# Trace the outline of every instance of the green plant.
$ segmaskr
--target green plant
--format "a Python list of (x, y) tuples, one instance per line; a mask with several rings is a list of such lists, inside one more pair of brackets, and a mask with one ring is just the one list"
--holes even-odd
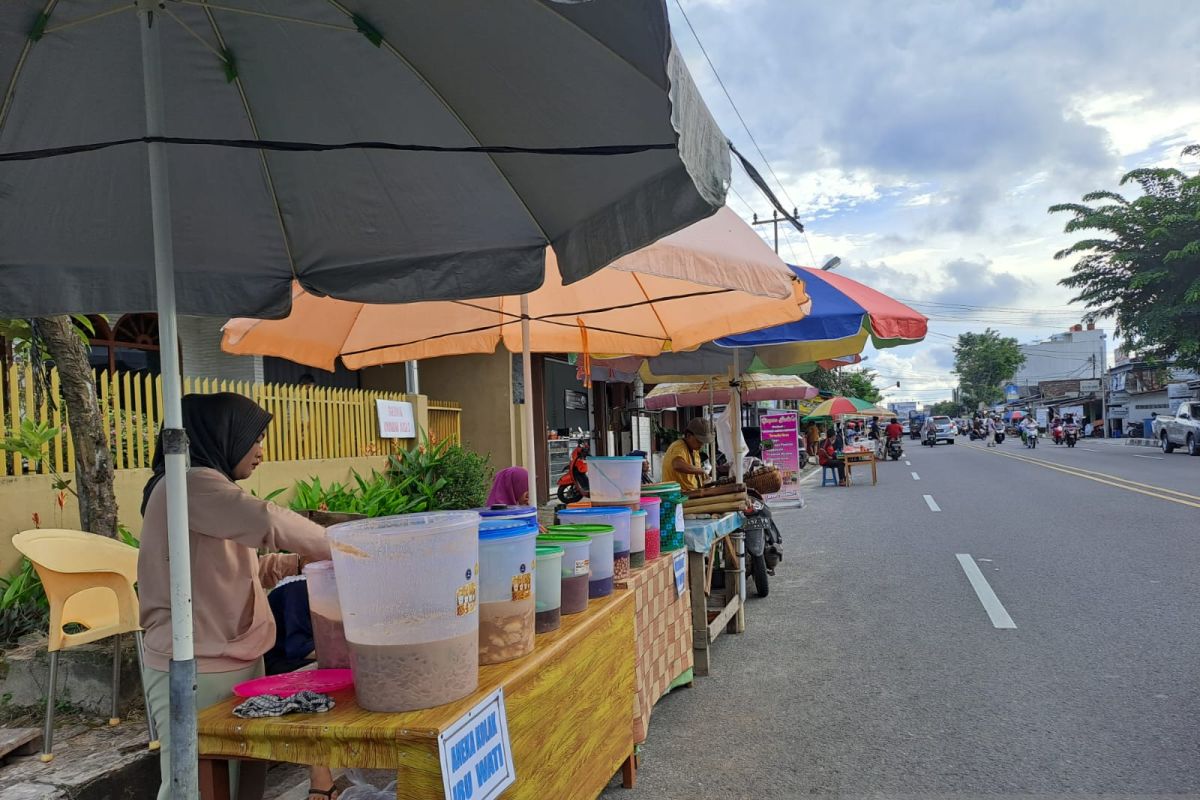
[(493, 475), (493, 471), (487, 458), (458, 445), (453, 445), (446, 449), (438, 470), (443, 486), (437, 491), (434, 510), (457, 510), (479, 508), (485, 504)]
[(0, 440), (0, 449), (11, 452), (20, 457), (31, 467), (44, 460), (55, 479), (54, 488), (58, 491), (66, 490), (76, 494), (70, 486), (70, 481), (65, 479), (55, 470), (52, 462), (44, 451), (48, 444), (61, 434), (61, 429), (50, 424), (26, 418), (21, 421), (19, 427), (13, 435)]
[(122, 523), (118, 523), (117, 528), (117, 539), (125, 544), (135, 548), (140, 548), (140, 540), (134, 536), (132, 532), (127, 526)]

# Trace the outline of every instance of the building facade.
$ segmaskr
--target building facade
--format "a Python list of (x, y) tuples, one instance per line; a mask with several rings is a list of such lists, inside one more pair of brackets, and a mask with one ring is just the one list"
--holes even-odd
[(1026, 360), (1015, 375), (1012, 382), (1022, 389), (1021, 396), (1033, 395), (1032, 389), (1043, 382), (1088, 379), (1100, 379), (1105, 373), (1107, 361), (1107, 337), (1105, 332), (1089, 322), (1088, 326), (1076, 325), (1066, 332), (1055, 334), (1043, 341), (1020, 346)]

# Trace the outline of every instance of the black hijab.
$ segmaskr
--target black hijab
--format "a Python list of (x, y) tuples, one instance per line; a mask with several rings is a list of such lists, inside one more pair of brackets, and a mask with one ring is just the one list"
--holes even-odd
[[(233, 482), (233, 470), (264, 432), (273, 416), (250, 399), (242, 395), (231, 393), (210, 394), (192, 394), (182, 397), (182, 412), (184, 428), (188, 437), (190, 466), (210, 468), (219, 471)], [(165, 473), (165, 459), (160, 432), (152, 464), (153, 474), (144, 488), (141, 510), (143, 515), (152, 492)]]

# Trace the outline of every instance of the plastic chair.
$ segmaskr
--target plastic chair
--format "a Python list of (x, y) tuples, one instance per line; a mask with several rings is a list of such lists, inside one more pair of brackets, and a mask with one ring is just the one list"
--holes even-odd
[(828, 485), (839, 486), (839, 481), (838, 474), (835, 467), (828, 465), (822, 465), (822, 477), (821, 486), (823, 487)]
[[(12, 538), (13, 546), (31, 561), (40, 577), (50, 605), (50, 621), (48, 635), (49, 671), (42, 762), (52, 761), (53, 727), (60, 651), (114, 636), (112, 713), (109, 722), (111, 726), (119, 725), (118, 708), (120, 690), (121, 634), (132, 632), (135, 636), (139, 668), (143, 673), (143, 635), (139, 623), (139, 604), (134, 588), (137, 577), (138, 549), (106, 537), (73, 530), (40, 529), (21, 532)], [(159, 748), (158, 736), (147, 698), (143, 678), (143, 694), (146, 704), (151, 751)], [(79, 625), (83, 630), (70, 633), (63, 631), (66, 625)]]

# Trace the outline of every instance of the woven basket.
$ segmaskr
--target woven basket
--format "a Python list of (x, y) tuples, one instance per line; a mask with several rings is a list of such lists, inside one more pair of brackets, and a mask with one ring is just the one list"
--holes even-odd
[(753, 476), (749, 476), (745, 478), (744, 482), (748, 489), (752, 489), (762, 495), (774, 494), (780, 491), (783, 485), (782, 475), (778, 469), (773, 468), (768, 471), (761, 472)]

